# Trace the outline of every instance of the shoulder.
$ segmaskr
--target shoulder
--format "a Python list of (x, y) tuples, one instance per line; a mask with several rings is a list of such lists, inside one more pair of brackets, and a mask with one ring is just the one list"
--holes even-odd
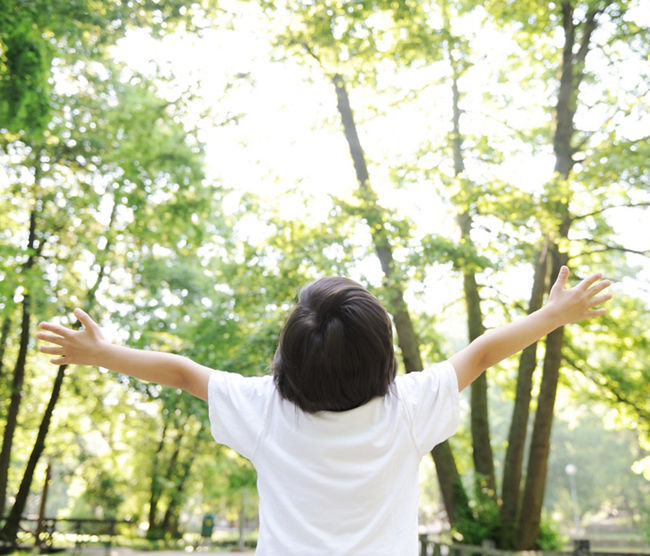
[(407, 414), (410, 424), (412, 436), (419, 451), (423, 454), (453, 434), (458, 426), (460, 409), (458, 383), (455, 370), (449, 360), (432, 366), (420, 372), (412, 372), (396, 378), (395, 384), (399, 400)]
[(275, 388), (273, 379), (271, 375), (255, 376), (245, 376), (238, 373), (216, 370), (210, 373), (208, 384), (208, 398), (223, 396), (236, 397), (251, 397), (253, 398), (266, 397), (272, 393)]
[(458, 390), (458, 385), (456, 373), (451, 361), (447, 360), (442, 362), (432, 365), (419, 372), (412, 372), (396, 377), (395, 384), (398, 391), (404, 395), (408, 395), (423, 388), (431, 390), (436, 390), (443, 389), (451, 393), (454, 389)]
[(235, 373), (220, 371), (213, 371), (209, 377), (208, 388), (208, 395), (209, 417), (212, 435), (217, 442), (227, 445), (248, 459), (252, 458), (268, 420), (268, 411), (275, 392), (274, 382), (271, 376), (260, 376), (248, 377)]

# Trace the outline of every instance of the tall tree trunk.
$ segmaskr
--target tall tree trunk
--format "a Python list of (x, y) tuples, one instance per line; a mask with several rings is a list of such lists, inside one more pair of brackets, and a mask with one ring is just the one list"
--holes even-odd
[[(522, 351), (519, 361), (516, 388), (516, 394), (510, 426), (502, 480), (502, 504), (500, 512), (501, 530), (500, 547), (505, 548), (514, 547), (517, 515), (519, 511), (520, 487), (523, 468), (523, 459), (529, 419), (533, 374), (537, 364), (537, 341)], [(536, 263), (532, 290), (528, 306), (529, 314), (539, 309), (542, 305), (544, 294), (548, 287), (550, 269), (547, 238), (539, 253)]]
[[(364, 202), (363, 217), (369, 226), (374, 246), (384, 274), (384, 284), (389, 296), (389, 309), (393, 316), (398, 338), (398, 343), (407, 372), (422, 370), (423, 366), (419, 349), (419, 344), (404, 297), (404, 291), (394, 267), (392, 249), (383, 225), (383, 211), (377, 202), (376, 195), (370, 186), (368, 169), (358, 135), (343, 77), (337, 74), (332, 78), (337, 98), (337, 106), (357, 177), (359, 195)], [(435, 463), (444, 505), (451, 525), (456, 525), (459, 519), (470, 514), (468, 500), (449, 443), (446, 441), (433, 449), (431, 453)]]
[(169, 532), (173, 538), (180, 538), (178, 518), (180, 512), (184, 489), (190, 474), (194, 457), (187, 457), (181, 464), (181, 474), (175, 483), (170, 493), (170, 499), (164, 514), (160, 527), (162, 531)]
[[(12, 545), (16, 543), (20, 519), (25, 508), (37, 464), (45, 449), (45, 442), (54, 412), (55, 407), (59, 397), (67, 365), (60, 365), (53, 386), (49, 401), (42, 418), (34, 445), (31, 452), (14, 502), (0, 535), (5, 542)], [(101, 254), (101, 266), (94, 283), (87, 293), (86, 298), (86, 311), (91, 312), (95, 304), (97, 291), (106, 273), (107, 267), (106, 259), (111, 247), (112, 242), (108, 241)], [(114, 205), (112, 210), (108, 227), (112, 227), (116, 214), (116, 206)], [(81, 324), (77, 322), (73, 328), (80, 328)], [(44, 244), (38, 245), (41, 250)]]
[[(486, 494), (490, 497), (496, 499), (496, 483), (493, 454), (489, 427), (487, 373), (482, 373), (470, 385), (470, 400), (472, 447), (474, 468), (476, 476), (475, 488), (478, 495)], [(452, 84), (452, 146), (455, 177), (461, 176), (465, 170), (460, 127), (460, 96), (458, 84), (459, 75), (458, 64), (454, 57), (451, 43), (449, 38), (447, 45), (453, 75)], [(475, 272), (466, 266), (463, 271), (463, 287), (467, 316), (468, 338), (470, 343), (484, 333), (485, 329), (483, 322), (478, 289)], [(471, 199), (468, 199), (467, 205), (456, 218), (461, 231), (461, 242), (471, 244), (472, 217), (470, 211)], [(449, 21), (446, 19), (446, 27), (449, 28)]]
[[(526, 510), (520, 512), (517, 534), (517, 548), (532, 548), (539, 535), (549, 453), (553, 414), (562, 356), (563, 338), (563, 327), (547, 336), (541, 388), (533, 428), (522, 505)], [(574, 120), (578, 101), (579, 87), (584, 76), (584, 62), (590, 47), (590, 41), (597, 24), (596, 19), (600, 12), (590, 7), (581, 25), (574, 21), (574, 9), (571, 2), (564, 0), (561, 5), (564, 40), (560, 81), (556, 111), (556, 124), (553, 142), (556, 174), (566, 180), (569, 176), (575, 162), (573, 157), (576, 151), (572, 143), (575, 132)], [(567, 239), (571, 222), (568, 201), (564, 199), (558, 202), (554, 210), (560, 217), (557, 233), (557, 242), (551, 246), (552, 278), (555, 279), (561, 266), (569, 261), (567, 254), (560, 251), (559, 241)], [(578, 42), (578, 30), (582, 33)]]
[(159, 458), (164, 447), (170, 416), (164, 421), (160, 439), (158, 446), (153, 456), (152, 465), (152, 471), (150, 491), (148, 518), (148, 535), (157, 529), (157, 507), (162, 491), (162, 479), (159, 467)]
[(41, 544), (41, 535), (43, 528), (43, 524), (47, 509), (47, 502), (49, 487), (51, 479), (51, 463), (48, 463), (46, 470), (46, 474), (40, 502), (39, 507), (38, 519), (34, 536), (35, 538), (35, 548), (40, 548)]
[(165, 531), (170, 531), (174, 537), (180, 537), (178, 518), (180, 514), (181, 505), (183, 500), (183, 493), (188, 480), (190, 476), (195, 454), (199, 444), (199, 440), (203, 432), (203, 422), (201, 422), (200, 427), (193, 439), (189, 451), (189, 455), (184, 460), (181, 465), (181, 471), (179, 479), (175, 483), (170, 495), (170, 499), (162, 521), (162, 529)]
[[(563, 332), (565, 328), (561, 327), (550, 333), (546, 339), (546, 350), (543, 367), (542, 379), (535, 416), (528, 459), (527, 475), (522, 502), (522, 517), (518, 531), (517, 546), (522, 547), (532, 547), (540, 533), (541, 516), (547, 473), (548, 459), (550, 452), (550, 441), (557, 388), (562, 357)], [(552, 278), (555, 279), (561, 265), (566, 263), (566, 255), (556, 252), (553, 263)]]
[[(26, 358), (30, 335), (31, 299), (29, 290), (25, 289), (22, 304), (22, 312), (19, 345), (11, 386), (10, 404), (7, 412), (2, 447), (0, 451), (0, 516), (3, 515), (6, 502), (8, 475), (14, 434), (17, 426), (17, 419), (22, 398), (22, 394), (25, 372)], [(35, 204), (30, 214), (28, 242), (26, 251), (29, 255), (22, 267), (22, 272), (27, 275), (35, 264), (36, 255), (35, 251), (36, 241), (36, 224), (37, 208)]]
[(8, 515), (4, 526), (0, 534), (1, 539), (11, 545), (15, 544), (20, 520), (26, 504), (35, 470), (41, 455), (45, 447), (45, 440), (49, 427), (55, 406), (59, 396), (67, 365), (61, 365), (58, 369), (51, 395), (40, 425), (35, 443), (29, 458), (13, 505)]
[[(485, 494), (491, 498), (496, 499), (496, 485), (494, 464), (488, 416), (488, 398), (487, 375), (484, 371), (470, 386), (470, 397), (472, 449), (474, 467), (477, 478), (476, 484), (477, 494)], [(468, 313), (468, 330), (470, 343), (484, 332), (480, 310), (480, 300), (474, 272), (465, 271), (463, 276), (465, 301)]]
[[(156, 509), (164, 490), (156, 469), (161, 464), (158, 460), (153, 472), (157, 477), (158, 490), (155, 502), (150, 508), (150, 518), (154, 520), (149, 522), (149, 526), (147, 534), (152, 538), (162, 538), (167, 530), (162, 522), (158, 524)], [(189, 418), (188, 413), (182, 423), (176, 422), (177, 430), (177, 435), (174, 440), (174, 449), (168, 462), (167, 467), (163, 475), (168, 481), (176, 475), (176, 469), (183, 439), (185, 434), (185, 428)], [(162, 438), (157, 455), (162, 453), (163, 440)], [(152, 477), (152, 488), (155, 483)], [(170, 504), (172, 494), (170, 492)], [(174, 415), (171, 411), (169, 415)]]
[[(6, 348), (9, 333), (11, 326), (11, 315), (9, 311), (4, 315), (2, 326), (0, 330), (0, 384), (2, 380), (4, 364), (4, 356)], [(0, 515), (2, 513), (0, 509)]]

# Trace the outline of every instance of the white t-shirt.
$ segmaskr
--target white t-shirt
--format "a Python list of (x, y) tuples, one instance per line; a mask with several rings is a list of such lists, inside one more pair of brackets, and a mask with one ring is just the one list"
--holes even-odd
[(306, 413), (281, 397), (270, 376), (251, 377), (220, 371), (211, 374), (208, 389), (209, 414), (212, 434), (216, 441), (230, 447), (251, 461), (257, 470), (258, 480), (260, 529), (256, 554), (284, 556), (375, 556), (418, 555), (418, 466), (423, 455), (455, 432), (459, 421), (459, 398), (457, 378), (451, 363), (443, 362), (424, 371), (398, 376), (391, 393), (350, 411)]

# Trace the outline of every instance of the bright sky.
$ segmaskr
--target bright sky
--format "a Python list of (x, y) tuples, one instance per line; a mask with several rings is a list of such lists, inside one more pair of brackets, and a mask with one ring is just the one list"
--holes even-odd
[[(338, 116), (333, 88), (320, 69), (293, 59), (273, 61), (271, 29), (254, 4), (229, 1), (220, 5), (240, 12), (232, 28), (207, 31), (200, 36), (178, 33), (156, 42), (143, 31), (133, 31), (113, 49), (115, 56), (137, 70), (153, 74), (158, 66), (174, 79), (162, 91), (172, 99), (188, 89), (199, 97), (187, 119), (190, 125), (198, 125), (207, 150), (207, 174), (235, 191), (223, 208), (234, 211), (240, 198), (237, 192), (255, 192), (285, 216), (324, 220), (331, 205), (330, 195), (347, 198), (358, 187)], [(458, 233), (453, 214), (435, 198), (431, 183), (410, 183), (398, 189), (389, 179), (389, 168), (415, 162), (414, 155), (427, 140), (434, 146), (426, 161), (448, 169), (452, 162), (435, 147), (445, 144), (451, 124), (451, 102), (447, 66), (444, 62), (414, 71), (401, 71), (398, 78), (385, 67), (378, 77), (381, 86), (398, 88), (380, 95), (360, 87), (349, 91), (363, 147), (371, 163), (371, 183), (380, 195), (381, 203), (413, 218), (422, 233), (435, 231), (456, 237)], [(537, 88), (524, 91), (509, 105), (492, 110), (484, 103), (483, 93), (510, 96), (512, 84), (495, 80), (495, 68), (506, 67), (508, 56), (516, 50), (510, 38), (473, 20), (465, 23), (475, 51), (486, 54), (459, 83), (463, 92), (462, 133), (507, 137), (508, 126), (514, 129), (545, 125), (549, 119), (547, 91)], [(539, 191), (551, 177), (554, 161), (550, 145), (535, 152), (517, 152), (489, 170), (497, 177), (527, 191)], [(442, 269), (420, 288), (427, 294), (416, 302), (433, 312), (441, 311), (458, 289), (458, 277)], [(650, 250), (647, 211), (627, 212), (614, 218), (626, 245), (642, 250)], [(509, 271), (497, 287), (500, 294), (526, 299), (530, 289), (530, 268)], [(464, 311), (460, 310), (445, 314), (446, 332), (452, 332), (454, 343), (465, 343)], [(642, 257), (634, 258), (643, 267), (633, 284), (624, 286), (650, 299), (650, 264)], [(362, 265), (360, 272), (376, 284), (380, 282), (380, 268), (375, 260)], [(251, 240), (265, 233), (253, 217), (241, 227)], [(579, 123), (587, 128), (597, 127), (601, 114), (596, 110)], [(423, 88), (416, 102), (401, 102), (404, 91)], [(236, 124), (216, 125), (235, 114), (243, 114)], [(627, 130), (631, 135), (648, 126), (640, 119), (637, 128)], [(206, 106), (212, 110), (212, 120), (201, 115)], [(305, 210), (304, 193), (314, 198)], [(374, 106), (383, 114), (375, 115), (367, 108)], [(514, 149), (507, 141), (496, 148)]]
[[(298, 186), (311, 193), (324, 192), (340, 195), (357, 188), (349, 157), (336, 112), (336, 101), (332, 87), (319, 69), (295, 60), (270, 62), (273, 56), (269, 25), (253, 6), (233, 3), (243, 14), (236, 20), (236, 30), (218, 30), (203, 32), (201, 37), (183, 33), (168, 36), (162, 41), (153, 40), (143, 31), (132, 31), (113, 52), (139, 71), (152, 72), (155, 67), (153, 60), (174, 75), (176, 87), (171, 87), (169, 93), (172, 97), (180, 90), (190, 88), (204, 99), (206, 106), (211, 106), (217, 121), (230, 113), (244, 113), (238, 125), (221, 128), (208, 121), (204, 121), (202, 138), (208, 146), (208, 170), (231, 186), (269, 195)], [(361, 89), (350, 90), (357, 121), (367, 155), (385, 167), (406, 155), (411, 155), (426, 138), (436, 139), (444, 137), (450, 125), (450, 115), (440, 108), (441, 103), (452, 106), (447, 82), (424, 91), (421, 102), (402, 104), (393, 108), (383, 117), (364, 119), (362, 108), (370, 104), (381, 108), (382, 98)], [(538, 186), (550, 176), (549, 158), (540, 155), (507, 165), (507, 176), (525, 188)], [(400, 72), (400, 84), (403, 89), (435, 83), (450, 70), (443, 63), (426, 71)], [(487, 82), (489, 69), (478, 66), (464, 91), (464, 106), (476, 106), (483, 90), (472, 85)], [(502, 34), (486, 31), (482, 39), (490, 48), (492, 60), (502, 59), (511, 51)], [(467, 133), (485, 132), (486, 122), (495, 123), (488, 115), (470, 111), (464, 116), (463, 125)], [(385, 70), (380, 81), (394, 85), (396, 80)], [(235, 84), (224, 99), (223, 90), (232, 80)], [(277, 182), (268, 179), (268, 172), (280, 178)]]
[[(201, 139), (206, 143), (208, 175), (236, 191), (257, 193), (287, 217), (325, 219), (331, 202), (329, 194), (347, 198), (356, 187), (353, 168), (338, 118), (333, 88), (319, 69), (293, 59), (273, 62), (271, 29), (255, 5), (232, 2), (228, 5), (239, 12), (232, 29), (219, 29), (203, 32), (201, 37), (181, 32), (156, 42), (143, 31), (132, 31), (115, 49), (113, 53), (138, 71), (153, 73), (157, 65), (175, 78), (164, 93), (173, 98), (188, 88), (200, 98), (188, 119), (201, 127)], [(434, 231), (457, 235), (454, 219), (443, 204), (432, 202), (431, 183), (415, 183), (398, 190), (389, 180), (388, 168), (413, 160), (413, 153), (428, 139), (434, 145), (443, 144), (450, 127), (451, 102), (445, 62), (412, 72), (400, 72), (399, 82), (389, 70), (380, 74), (380, 83), (399, 85), (402, 90), (428, 85), (416, 102), (387, 105), (401, 97), (399, 89), (392, 97), (359, 88), (349, 91), (362, 143), (368, 158), (374, 162), (370, 168), (372, 185), (380, 194), (381, 203), (409, 215), (424, 233)], [(514, 127), (544, 125), (549, 115), (543, 108), (529, 110), (530, 106), (545, 106), (545, 90), (527, 90), (499, 114), (484, 108), (482, 97), (487, 87), (493, 94), (508, 93), (509, 83), (501, 84), (493, 76), (495, 67), (502, 67), (515, 47), (505, 35), (472, 21), (465, 24), (476, 52), (487, 52), (489, 63), (476, 64), (460, 84), (463, 91), (461, 125), (464, 133), (489, 135), (506, 131), (502, 122)], [(518, 153), (492, 169), (496, 176), (526, 190), (538, 190), (551, 177), (554, 160), (550, 148), (534, 153)], [(649, 234), (639, 234), (637, 230), (647, 228), (647, 212), (627, 213), (615, 221), (628, 242), (636, 249), (650, 249)], [(503, 288), (517, 296), (527, 296), (528, 280), (512, 272)], [(247, 222), (247, 233), (251, 239), (264, 233), (263, 228)], [(379, 281), (380, 270), (375, 262), (362, 273)], [(237, 124), (215, 125), (233, 114), (243, 114)], [(385, 115), (373, 116), (366, 109), (369, 105), (387, 109)], [(432, 151), (433, 161), (443, 167), (451, 162)], [(645, 268), (641, 275), (650, 279), (650, 264), (638, 257)], [(304, 192), (315, 198), (306, 211), (303, 201)], [(205, 107), (211, 107), (213, 120), (199, 116)], [(239, 197), (235, 193), (229, 201), (234, 209)]]

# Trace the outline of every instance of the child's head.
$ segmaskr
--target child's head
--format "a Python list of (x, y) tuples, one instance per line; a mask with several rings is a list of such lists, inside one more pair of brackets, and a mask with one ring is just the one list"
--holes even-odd
[(391, 322), (385, 309), (377, 299), (358, 283), (343, 277), (328, 277), (310, 283), (301, 290), (297, 304), (284, 326), (273, 362), (274, 379), (281, 395), (305, 411), (314, 412), (322, 410), (343, 411), (363, 405), (374, 397), (386, 395), (395, 377), (396, 369)]

